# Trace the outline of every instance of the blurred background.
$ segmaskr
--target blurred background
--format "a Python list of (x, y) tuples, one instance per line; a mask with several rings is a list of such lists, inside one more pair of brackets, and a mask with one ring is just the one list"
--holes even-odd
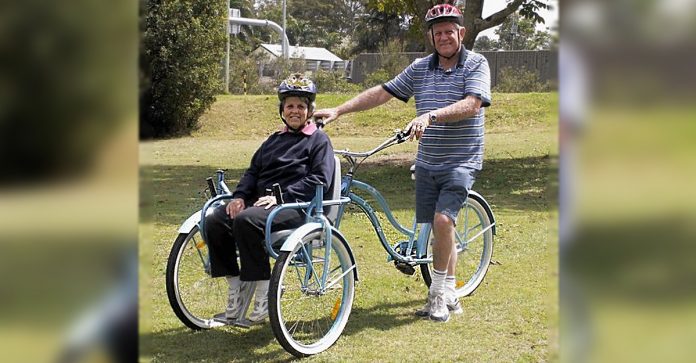
[(692, 360), (696, 349), (692, 343), (696, 335), (696, 235), (696, 192), (693, 187), (696, 174), (696, 74), (692, 69), (696, 61), (696, 2), (691, 0), (657, 1), (627, 1), (567, 0), (560, 3), (561, 48), (559, 58), (561, 132), (560, 199), (561, 268), (560, 285), (561, 358), (568, 362), (663, 361), (675, 362)]
[[(137, 269), (138, 247), (138, 98), (138, 3), (131, 1), (78, 0), (65, 3), (32, 0), (5, 2), (0, 8), (0, 226), (0, 346), (4, 361), (77, 361), (78, 356), (101, 360), (130, 361), (137, 359)], [(696, 317), (696, 192), (693, 186), (696, 173), (696, 72), (696, 0), (561, 0), (560, 7), (560, 233), (561, 252), (560, 297), (560, 358), (564, 361), (691, 361), (695, 353)]]
[(3, 362), (13, 362), (131, 361), (137, 358), (137, 226), (138, 210), (137, 95), (138, 9), (136, 1), (81, 0), (62, 2), (28, 0), (3, 2), (0, 6), (0, 168), (0, 347)]

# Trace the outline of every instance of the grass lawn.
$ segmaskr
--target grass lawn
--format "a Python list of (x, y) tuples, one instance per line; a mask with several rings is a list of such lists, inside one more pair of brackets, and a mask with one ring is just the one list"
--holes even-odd
[[(473, 187), (492, 204), (498, 225), (494, 241), (493, 264), (482, 285), (473, 295), (462, 300), (464, 311), (445, 324), (438, 324), (415, 317), (412, 313), (424, 303), (427, 291), (420, 275), (405, 276), (386, 261), (386, 255), (365, 217), (354, 212), (345, 215), (341, 228), (357, 258), (360, 275), (353, 310), (343, 335), (333, 347), (308, 361), (540, 361), (557, 360), (557, 183), (557, 93), (537, 94), (494, 94), (493, 106), (487, 110), (485, 166)], [(277, 100), (274, 96), (222, 96), (201, 119), (201, 127), (189, 137), (141, 143), (142, 206), (141, 227), (141, 359), (159, 362), (207, 362), (289, 360), (293, 358), (276, 342), (268, 324), (245, 330), (228, 327), (193, 333), (177, 319), (169, 306), (164, 285), (167, 258), (179, 225), (203, 204), (202, 192), (205, 187), (205, 178), (219, 168), (227, 169), (229, 185), (235, 185), (256, 149), (267, 135), (278, 127)], [(357, 177), (374, 185), (381, 191), (402, 223), (409, 224), (414, 212), (414, 186), (408, 170), (416, 151), (416, 143), (405, 143), (389, 149), (370, 160), (358, 172)], [(326, 128), (336, 149), (366, 150), (378, 144), (396, 128), (403, 127), (415, 114), (413, 103), (390, 102), (385, 105), (363, 113), (347, 115)], [(320, 95), (317, 102), (322, 108), (336, 105), (353, 95)], [(397, 239), (396, 231), (386, 229), (387, 237)]]

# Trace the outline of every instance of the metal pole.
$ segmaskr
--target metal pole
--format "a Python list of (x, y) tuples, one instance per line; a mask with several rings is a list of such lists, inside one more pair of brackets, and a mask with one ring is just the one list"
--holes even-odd
[(253, 19), (238, 17), (232, 18), (231, 16), (229, 19), (230, 24), (235, 25), (263, 26), (269, 27), (278, 33), (283, 39), (283, 44), (289, 44), (287, 37), (285, 35), (281, 26), (274, 22), (269, 20)]
[(225, 78), (224, 91), (229, 94), (229, 76), (230, 54), (230, 28), (231, 26), (229, 21), (229, 17), (231, 17), (231, 11), (228, 7), (228, 19), (226, 22), (226, 42), (225, 47), (226, 51), (225, 64), (224, 69), (225, 75), (224, 80)]
[(283, 27), (283, 35), (281, 40), (283, 45), (282, 44), (283, 50), (283, 56), (286, 61), (289, 57), (289, 52), (286, 31), (286, 6), (287, 0), (283, 0), (282, 10), (283, 22), (282, 29)]

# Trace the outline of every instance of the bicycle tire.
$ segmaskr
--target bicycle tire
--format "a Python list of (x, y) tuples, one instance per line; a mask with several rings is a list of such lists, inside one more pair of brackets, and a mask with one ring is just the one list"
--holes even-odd
[[(323, 231), (320, 227), (306, 234), (292, 252), (281, 252), (274, 266), (269, 291), (269, 317), (274, 335), (283, 348), (296, 357), (305, 357), (323, 352), (330, 347), (339, 339), (351, 312), (355, 289), (355, 278), (352, 269), (353, 265), (346, 241), (339, 234), (333, 234), (328, 276), (327, 281), (337, 281), (336, 288), (332, 288), (322, 294), (316, 280), (321, 278), (326, 243), (322, 239)], [(304, 277), (312, 268), (318, 272), (313, 283), (311, 278), (308, 284)], [(307, 264), (309, 254), (313, 264)]]
[(180, 233), (175, 240), (168, 259), (166, 273), (166, 288), (170, 306), (180, 321), (188, 327), (194, 330), (208, 329), (222, 324), (213, 321), (213, 314), (224, 311), (227, 297), (227, 283), (221, 278), (211, 278), (205, 261), (208, 260), (208, 246), (201, 237), (197, 225), (188, 233)]
[[(489, 267), (493, 251), (493, 236), (490, 219), (483, 206), (476, 199), (468, 198), (466, 203), (462, 208), (458, 216), (456, 228), (459, 235), (464, 236), (464, 228), (470, 228), (467, 236), (475, 235), (481, 231), (488, 229), (465, 246), (457, 241), (458, 259), (456, 266), (456, 297), (470, 296), (482, 283)], [(425, 284), (430, 288), (432, 263), (420, 265), (421, 273)], [(432, 257), (430, 242), (426, 246), (426, 255)], [(432, 229), (430, 236), (432, 238)]]

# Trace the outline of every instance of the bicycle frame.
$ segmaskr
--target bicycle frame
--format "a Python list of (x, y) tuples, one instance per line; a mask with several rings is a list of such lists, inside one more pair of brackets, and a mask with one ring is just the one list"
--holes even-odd
[[(428, 238), (431, 232), (432, 227), (431, 223), (417, 223), (415, 217), (411, 229), (409, 229), (398, 222), (392, 213), (385, 199), (377, 189), (367, 183), (354, 179), (353, 175), (359, 164), (357, 158), (364, 160), (368, 157), (386, 148), (406, 141), (409, 132), (399, 132), (370, 151), (358, 153), (346, 151), (335, 151), (336, 154), (343, 155), (350, 164), (350, 170), (342, 177), (341, 196), (347, 197), (365, 213), (370, 221), (379, 239), (382, 246), (388, 254), (390, 258), (396, 261), (411, 264), (424, 264), (431, 263), (433, 259), (426, 256)], [(409, 239), (392, 246), (384, 233), (380, 222), (376, 215), (375, 210), (366, 200), (353, 192), (353, 188), (366, 192), (376, 200), (380, 209), (386, 216), (390, 224)], [(465, 249), (469, 242), (484, 233), (490, 228), (495, 236), (495, 219), (488, 203), (477, 192), (471, 191), (469, 197), (477, 200), (484, 207), (491, 222), (490, 226), (480, 231), (475, 236), (468, 236), (469, 226), (465, 226), (464, 237), (455, 231), (456, 244)], [(346, 207), (342, 204), (336, 222), (336, 228), (338, 228)], [(398, 244), (401, 254), (394, 249)], [(412, 257), (415, 247), (416, 257)]]
[[(413, 227), (409, 229), (398, 222), (391, 211), (385, 199), (377, 189), (367, 183), (353, 179), (353, 175), (349, 174), (343, 177), (342, 184), (342, 195), (347, 197), (367, 215), (377, 235), (382, 246), (392, 259), (403, 262), (418, 264), (428, 263), (432, 262), (432, 258), (412, 258), (413, 247), (418, 256), (425, 255), (427, 239), (430, 233), (431, 227), (429, 223), (416, 224), (414, 219)], [(409, 239), (403, 251), (408, 251), (403, 254), (397, 253), (388, 240), (384, 233), (380, 222), (373, 207), (359, 195), (355, 194), (351, 189), (356, 188), (365, 192), (374, 198), (392, 226)], [(341, 208), (337, 222), (337, 227), (342, 217), (345, 208)]]

